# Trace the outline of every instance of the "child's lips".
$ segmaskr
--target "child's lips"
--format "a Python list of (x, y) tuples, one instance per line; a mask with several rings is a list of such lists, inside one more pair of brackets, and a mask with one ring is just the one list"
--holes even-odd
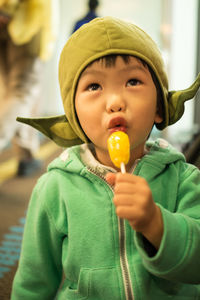
[(112, 119), (111, 119), (108, 125), (108, 129), (110, 134), (117, 131), (121, 131), (126, 132), (127, 130), (127, 123), (125, 119), (121, 117), (116, 117)]
[(109, 133), (112, 134), (113, 132), (122, 131), (126, 133), (127, 129), (126, 131), (126, 127), (120, 126), (116, 126), (118, 127), (114, 127), (109, 129)]

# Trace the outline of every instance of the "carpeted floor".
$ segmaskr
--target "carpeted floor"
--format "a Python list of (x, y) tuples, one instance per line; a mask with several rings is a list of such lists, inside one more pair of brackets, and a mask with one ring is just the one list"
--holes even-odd
[[(14, 175), (10, 178), (4, 179), (0, 184), (0, 300), (9, 300), (10, 296), (13, 278), (16, 271), (20, 252), (21, 242), (26, 213), (27, 208), (32, 190), (39, 176), (44, 173), (49, 162), (61, 153), (62, 149), (54, 146), (53, 151), (49, 151), (49, 145), (51, 148), (51, 142), (46, 148), (45, 153), (42, 154), (44, 164), (42, 170), (38, 172), (33, 176), (24, 178), (19, 178)], [(1, 164), (4, 164), (6, 160), (10, 160), (9, 150), (0, 157), (0, 172), (1, 174)]]

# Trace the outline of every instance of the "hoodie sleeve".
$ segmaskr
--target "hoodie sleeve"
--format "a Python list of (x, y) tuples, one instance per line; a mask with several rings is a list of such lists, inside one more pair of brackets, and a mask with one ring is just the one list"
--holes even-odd
[(164, 225), (164, 232), (160, 247), (158, 251), (154, 256), (150, 257), (145, 250), (144, 244), (144, 240), (141, 234), (135, 232), (135, 238), (136, 246), (141, 256), (144, 266), (148, 271), (156, 276), (169, 280), (191, 284), (200, 284), (200, 224), (200, 171), (192, 166), (188, 165), (187, 169), (182, 173), (179, 186), (177, 198), (177, 207), (175, 212), (171, 212), (159, 205), (162, 214)]
[(59, 197), (55, 182), (51, 177), (51, 174), (46, 174), (40, 179), (33, 192), (30, 202), (27, 215), (19, 264), (19, 266), (14, 279), (11, 300), (27, 299), (31, 300), (46, 299), (54, 299), (62, 278), (62, 268), (61, 261), (62, 241), (65, 234), (61, 228), (59, 228), (56, 218), (61, 214), (60, 220), (62, 224), (63, 208), (61, 202), (55, 203)]

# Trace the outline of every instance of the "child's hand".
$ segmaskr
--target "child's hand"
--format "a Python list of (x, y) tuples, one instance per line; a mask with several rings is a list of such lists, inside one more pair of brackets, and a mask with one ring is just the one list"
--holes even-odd
[(126, 174), (117, 173), (117, 174), (110, 173), (106, 175), (106, 179), (110, 184), (114, 185), (114, 196), (113, 201), (116, 207), (116, 213), (118, 217), (127, 219), (134, 230), (141, 233), (158, 249), (162, 238), (163, 230), (163, 223), (161, 213), (159, 208), (153, 200), (152, 194), (147, 182), (144, 178), (130, 174), (126, 173)]

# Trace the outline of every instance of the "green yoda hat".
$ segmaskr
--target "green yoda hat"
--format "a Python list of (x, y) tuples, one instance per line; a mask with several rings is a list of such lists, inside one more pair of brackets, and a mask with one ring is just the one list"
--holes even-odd
[(168, 81), (163, 62), (159, 49), (152, 39), (141, 29), (135, 25), (112, 17), (105, 17), (101, 18), (97, 18), (90, 22), (84, 25), (71, 36), (67, 42), (61, 54), (59, 65), (59, 78), (61, 94), (65, 111), (65, 115), (47, 118), (30, 119), (28, 118), (17, 118), (18, 121), (31, 125), (53, 140), (59, 145), (65, 147), (86, 142), (89, 142), (87, 137), (83, 131), (80, 125), (76, 114), (74, 101), (77, 83), (81, 74), (88, 64), (101, 57), (112, 54), (125, 54), (135, 56), (145, 61), (155, 73), (162, 92), (162, 99), (164, 115), (162, 123), (156, 125), (158, 129), (162, 130), (167, 126), (173, 124), (179, 120), (184, 112), (184, 102), (194, 97), (198, 90), (200, 85), (200, 72), (194, 83), (188, 89), (177, 91), (168, 91)]

